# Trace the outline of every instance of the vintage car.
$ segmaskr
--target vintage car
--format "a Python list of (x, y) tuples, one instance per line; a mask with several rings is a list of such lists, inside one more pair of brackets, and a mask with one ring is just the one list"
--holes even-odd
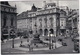
[(75, 37), (77, 38), (74, 38), (74, 49), (77, 53), (78, 52), (80, 51), (79, 49), (79, 45), (80, 43), (79, 42), (80, 38), (79, 37)]

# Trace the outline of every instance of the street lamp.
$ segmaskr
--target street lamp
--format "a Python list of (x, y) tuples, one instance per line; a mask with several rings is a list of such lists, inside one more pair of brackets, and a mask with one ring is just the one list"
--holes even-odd
[(22, 46), (23, 40), (22, 42), (23, 31), (22, 31), (20, 35), (20, 41), (21, 39), (20, 48)]
[[(55, 50), (56, 46), (56, 38), (55, 40), (56, 37), (51, 33), (47, 36), (49, 36), (49, 49), (53, 49), (53, 45)], [(53, 37), (53, 38), (52, 39), (52, 37)]]
[[(53, 34), (50, 34), (51, 38), (51, 43), (52, 43), (51, 47), (53, 50), (53, 43), (55, 40), (54, 38), (53, 40), (54, 36)], [(52, 37), (53, 37), (53, 38), (52, 39)]]
[(49, 36), (49, 49), (52, 49), (53, 47), (53, 46), (52, 43), (53, 45), (52, 40), (53, 34), (51, 33), (47, 36)]
[(56, 36), (53, 35), (53, 39), (52, 42), (55, 50), (56, 46)]
[(14, 48), (14, 44), (15, 32), (13, 31), (12, 30), (10, 34), (12, 38), (12, 48)]

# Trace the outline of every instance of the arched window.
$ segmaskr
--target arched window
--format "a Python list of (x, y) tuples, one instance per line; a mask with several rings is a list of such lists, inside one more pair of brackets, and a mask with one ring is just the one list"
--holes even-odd
[(42, 26), (42, 19), (39, 19), (40, 25), (41, 28)]
[(44, 29), (44, 35), (48, 35), (48, 29)]
[(47, 18), (44, 18), (45, 23), (47, 23)]
[(51, 34), (54, 34), (54, 30), (52, 29), (49, 30)]
[(51, 16), (50, 20), (50, 24), (52, 25), (49, 26), (53, 26), (53, 18)]
[(44, 18), (45, 25), (47, 28), (47, 18)]
[(39, 21), (42, 21), (42, 19), (39, 19)]
[(30, 22), (32, 22), (32, 18), (31, 17)]
[(42, 29), (39, 29), (39, 34), (42, 35), (43, 31)]

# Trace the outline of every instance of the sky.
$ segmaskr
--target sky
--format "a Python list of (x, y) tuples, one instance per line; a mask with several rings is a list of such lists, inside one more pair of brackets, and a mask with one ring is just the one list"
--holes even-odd
[[(17, 13), (19, 14), (25, 11), (30, 10), (33, 4), (37, 7), (38, 7), (42, 8), (43, 6), (43, 1), (49, 2), (53, 2), (57, 3), (57, 0), (28, 0), (24, 1), (25, 0), (21, 1), (9, 1), (9, 3), (11, 6), (15, 6), (16, 3), (17, 9)], [(77, 0), (59, 0), (59, 6), (67, 6), (72, 9), (79, 9), (79, 1)]]

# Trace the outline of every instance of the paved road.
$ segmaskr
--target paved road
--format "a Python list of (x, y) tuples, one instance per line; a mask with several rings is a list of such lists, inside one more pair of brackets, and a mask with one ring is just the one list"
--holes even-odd
[(45, 51), (41, 51), (37, 52), (39, 51), (35, 52), (31, 52), (29, 53), (38, 54), (36, 53), (40, 54), (42, 53), (43, 54), (53, 54), (58, 53), (56, 54), (60, 53), (58, 54), (63, 53), (73, 53), (74, 45), (74, 43), (72, 42), (70, 38), (64, 40), (67, 44), (67, 46), (63, 46), (54, 50)]
[[(5, 43), (1, 43), (1, 50), (2, 52), (6, 51), (10, 51), (12, 50), (8, 50), (6, 49), (11, 49), (12, 45), (12, 40), (10, 40)], [(19, 39), (15, 39), (14, 42), (15, 43), (13, 44), (20, 43), (21, 40)], [(27, 41), (27, 39), (22, 39), (23, 41)], [(14, 46), (15, 46), (15, 45), (14, 44)], [(14, 50), (14, 49), (13, 48), (13, 50)]]
[[(5, 51), (8, 50), (13, 52), (17, 52), (30, 54), (51, 54), (58, 53), (56, 54), (60, 53), (58, 54), (63, 53), (73, 53), (74, 45), (74, 43), (70, 40), (72, 39), (68, 38), (63, 40), (67, 43), (67, 46), (63, 46), (54, 50), (50, 50), (40, 51), (26, 52), (20, 51), (21, 50), (9, 49), (5, 49)], [(15, 40), (15, 43), (19, 43), (20, 40)], [(10, 55), (8, 54), (1, 54), (4, 55)], [(17, 55), (15, 54), (9, 54), (12, 55)], [(8, 45), (6, 44), (8, 43), (4, 44), (4, 45)], [(26, 41), (26, 40), (27, 39), (23, 40)], [(20, 55), (20, 54), (19, 53), (19, 55)], [(22, 53), (22, 55), (23, 55), (23, 54)]]

